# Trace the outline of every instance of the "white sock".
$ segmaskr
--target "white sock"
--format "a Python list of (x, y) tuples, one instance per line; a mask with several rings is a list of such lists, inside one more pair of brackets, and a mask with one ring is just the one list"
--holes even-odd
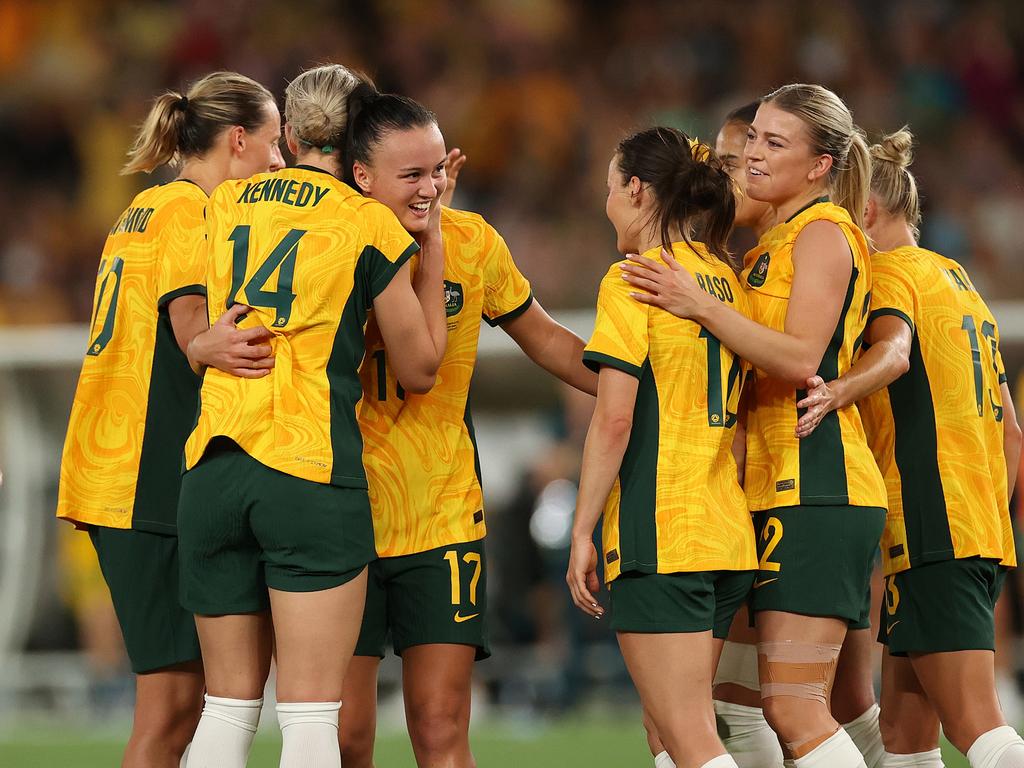
[(848, 734), (841, 727), (838, 731), (805, 756), (794, 760), (794, 768), (867, 768), (863, 757)]
[(654, 762), (655, 768), (677, 768), (667, 751), (663, 751), (654, 757)]
[(276, 708), (283, 739), (280, 768), (341, 768), (341, 758), (338, 739), (339, 711), (342, 702), (314, 702), (310, 703), (277, 703)]
[(702, 765), (701, 768), (738, 768), (737, 764), (731, 755), (727, 754), (723, 754), (716, 757)]
[(880, 707), (873, 703), (871, 707), (851, 722), (842, 725), (861, 753), (868, 768), (880, 768), (885, 751), (879, 728)]
[(186, 747), (179, 763), (179, 768), (186, 768), (189, 752), (191, 745), (191, 741)]
[(737, 764), (738, 768), (778, 768), (783, 765), (783, 753), (777, 737), (765, 719), (761, 708), (751, 707), (715, 700), (714, 704), (715, 712), (727, 726), (728, 732), (722, 739), (724, 745)]
[(784, 759), (783, 764), (784, 768), (795, 768), (795, 761), (791, 759)]
[(895, 754), (884, 752), (880, 768), (944, 768), (941, 756), (941, 750), (937, 748), (931, 751), (908, 754)]
[(1024, 764), (1024, 741), (1011, 726), (1001, 726), (985, 733), (978, 737), (968, 750), (967, 757), (971, 768), (1021, 768)]
[(207, 694), (202, 714), (188, 751), (187, 768), (244, 768), (258, 726), (263, 700), (242, 700), (211, 696)]

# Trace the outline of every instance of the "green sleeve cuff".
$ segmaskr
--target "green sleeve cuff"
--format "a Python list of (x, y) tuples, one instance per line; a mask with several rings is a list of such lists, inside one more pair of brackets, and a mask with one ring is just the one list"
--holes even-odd
[(595, 372), (599, 372), (600, 366), (609, 366), (633, 376), (639, 380), (642, 375), (642, 367), (633, 364), (607, 354), (588, 350), (583, 352), (583, 363), (586, 367)]
[(913, 321), (907, 314), (900, 310), (895, 308), (881, 308), (872, 311), (869, 316), (868, 323), (881, 316), (894, 316), (906, 321), (912, 332), (916, 332), (915, 326)]
[(482, 315), (483, 319), (492, 327), (496, 327), (506, 322), (516, 319), (527, 311), (534, 301), (532, 289), (525, 301), (517, 307), (510, 311), (494, 318), (489, 318), (486, 314)]
[(193, 284), (178, 288), (167, 293), (160, 297), (157, 304), (158, 308), (162, 308), (175, 299), (187, 295), (200, 295), (205, 297), (207, 294), (206, 286), (199, 284)]
[(385, 255), (374, 246), (366, 246), (362, 255), (363, 258), (370, 257), (380, 262), (374, 268), (370, 286), (371, 300), (381, 293), (390, 283), (400, 269), (419, 250), (419, 246), (414, 240), (393, 262), (389, 261)]

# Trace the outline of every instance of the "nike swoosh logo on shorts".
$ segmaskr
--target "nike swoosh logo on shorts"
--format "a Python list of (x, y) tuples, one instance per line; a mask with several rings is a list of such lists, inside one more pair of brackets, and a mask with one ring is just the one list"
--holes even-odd
[(891, 624), (887, 625), (887, 635), (890, 634), (895, 626), (900, 623), (900, 619), (896, 621)]
[(476, 613), (465, 616), (463, 616), (457, 611), (454, 615), (454, 621), (457, 623), (461, 623), (470, 620), (479, 616), (479, 613)]
[(758, 580), (753, 583), (753, 588), (756, 589), (767, 584), (777, 581), (778, 577), (768, 579)]

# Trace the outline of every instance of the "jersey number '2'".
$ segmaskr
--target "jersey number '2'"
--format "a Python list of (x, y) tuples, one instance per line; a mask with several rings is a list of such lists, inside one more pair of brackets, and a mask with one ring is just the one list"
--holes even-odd
[[(280, 328), (288, 323), (295, 295), (292, 291), (292, 287), (299, 240), (306, 234), (305, 230), (291, 229), (278, 243), (258, 268), (244, 288), (247, 304), (254, 307), (272, 308), (277, 312), (271, 326)], [(250, 225), (237, 225), (228, 238), (233, 244), (232, 284), (225, 307), (230, 308), (237, 300), (237, 296), (245, 276), (248, 263)], [(275, 272), (277, 272), (277, 286), (275, 291), (263, 290)]]

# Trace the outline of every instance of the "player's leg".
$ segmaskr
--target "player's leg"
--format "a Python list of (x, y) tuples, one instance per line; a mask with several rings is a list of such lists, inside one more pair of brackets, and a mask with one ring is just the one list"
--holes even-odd
[(781, 508), (755, 514), (760, 565), (752, 596), (758, 635), (759, 674), (764, 715), (780, 739), (787, 755), (798, 767), (864, 768), (863, 756), (832, 714), (829, 703), (840, 651), (849, 623), (861, 617), (874, 557), (885, 520), (884, 509), (817, 506)]
[(939, 719), (918, 679), (908, 658), (887, 653), (883, 656), (882, 670), (881, 710), (879, 724), (885, 748), (882, 766), (913, 766), (921, 768), (939, 768), (943, 765), (939, 748)]
[(341, 762), (338, 732), (343, 684), (361, 626), (366, 593), (368, 563), (375, 559), (372, 522), (367, 491), (308, 482), (278, 473), (252, 462), (253, 499), (252, 530), (261, 544), (276, 640), (278, 720), (282, 733), (281, 768), (337, 768)]
[(954, 746), (967, 755), (973, 768), (1000, 768), (1024, 763), (1024, 742), (1005, 722), (995, 690), (993, 611), (1005, 573), (995, 562), (978, 558), (938, 562), (915, 567), (892, 576), (890, 590), (895, 607), (888, 635), (890, 651), (908, 654), (915, 674), (941, 721), (945, 735)]
[(108, 584), (133, 670), (136, 674), (136, 699), (132, 732), (124, 754), (123, 767), (130, 768), (153, 766), (160, 768), (176, 768), (194, 732), (202, 706), (203, 673), (195, 627), (191, 614), (180, 606), (178, 595), (178, 541), (176, 537), (129, 530), (95, 528), (90, 531), (104, 577)]
[(730, 627), (715, 675), (713, 692), (719, 737), (740, 768), (780, 768), (784, 762), (778, 738), (765, 719), (761, 707), (757, 660), (756, 633), (750, 622), (749, 609), (744, 605), (737, 613)]
[(487, 566), (483, 540), (446, 546), (410, 555), (381, 559), (381, 567), (386, 576), (388, 616), (395, 651), (403, 659), (403, 690), (410, 737), (419, 768), (438, 766), (465, 768), (475, 765), (469, 742), (469, 723), (471, 704), (471, 677), (474, 661), (489, 657), (485, 628), (487, 605)]
[(384, 654), (388, 628), (385, 577), (382, 567), (383, 560), (376, 560), (368, 565), (366, 599), (359, 636), (343, 684), (343, 709), (339, 723), (339, 743), (345, 768), (373, 768), (377, 702), (377, 687), (379, 666)]
[[(874, 658), (873, 654), (875, 639), (871, 636), (870, 619), (865, 622), (858, 622), (849, 626), (840, 654), (831, 696), (831, 709), (833, 716), (844, 728), (863, 755), (868, 768), (877, 768), (881, 765), (884, 749), (879, 726), (880, 709), (876, 701), (873, 680)], [(870, 616), (870, 591), (865, 604), (865, 617)]]
[(475, 764), (470, 749), (468, 733), (470, 720), (472, 671), (477, 651), (476, 647), (469, 645), (437, 643), (407, 647), (402, 651), (405, 708), (410, 738), (419, 768), (472, 768)]

